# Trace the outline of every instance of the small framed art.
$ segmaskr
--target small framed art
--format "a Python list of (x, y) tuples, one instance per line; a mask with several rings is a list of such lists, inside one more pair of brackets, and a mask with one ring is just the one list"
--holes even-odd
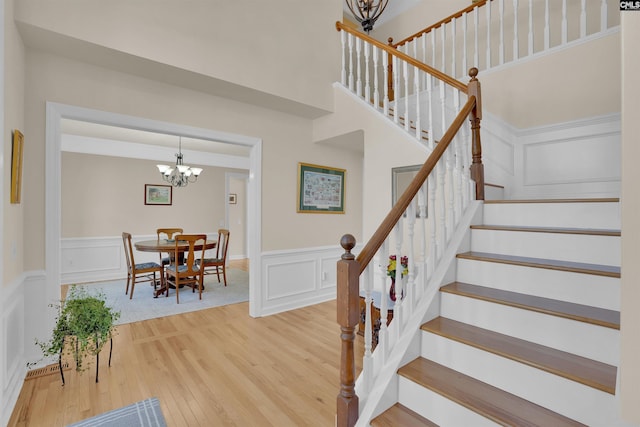
[(161, 185), (145, 184), (145, 205), (172, 205), (172, 187), (169, 185)]

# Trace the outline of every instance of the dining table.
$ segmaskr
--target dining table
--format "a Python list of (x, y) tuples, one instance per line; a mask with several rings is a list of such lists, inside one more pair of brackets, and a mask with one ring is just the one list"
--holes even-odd
[[(140, 241), (134, 243), (136, 250), (143, 252), (149, 252), (168, 253), (172, 264), (175, 263), (175, 257), (176, 241), (173, 239), (153, 239)], [(198, 240), (194, 246), (194, 251), (201, 251), (204, 245), (204, 250), (215, 249), (217, 245), (217, 240), (211, 240), (207, 239), (206, 241)], [(182, 264), (184, 260), (183, 256), (185, 252), (189, 250), (189, 245), (187, 241), (183, 241), (177, 240), (178, 252), (178, 264)], [(166, 291), (166, 288), (160, 286), (154, 293), (154, 298)]]

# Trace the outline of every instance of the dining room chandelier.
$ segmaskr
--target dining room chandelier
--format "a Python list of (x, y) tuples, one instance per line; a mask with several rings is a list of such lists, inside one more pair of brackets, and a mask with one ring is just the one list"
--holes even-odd
[(356, 20), (361, 24), (364, 31), (368, 34), (373, 29), (373, 25), (380, 16), (388, 4), (389, 0), (345, 0), (348, 7)]
[(203, 169), (201, 168), (191, 167), (183, 164), (183, 155), (181, 151), (181, 137), (179, 137), (179, 152), (175, 154), (176, 156), (176, 163), (174, 168), (168, 165), (158, 164), (157, 167), (163, 179), (175, 187), (184, 187), (191, 183), (196, 182)]

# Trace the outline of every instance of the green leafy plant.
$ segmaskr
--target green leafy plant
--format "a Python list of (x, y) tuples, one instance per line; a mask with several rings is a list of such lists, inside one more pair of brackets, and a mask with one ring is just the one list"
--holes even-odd
[(75, 361), (77, 371), (84, 370), (84, 358), (88, 355), (97, 355), (101, 350), (106, 342), (112, 338), (115, 330), (115, 322), (121, 316), (119, 312), (106, 305), (105, 296), (101, 293), (90, 294), (86, 288), (74, 285), (70, 288), (66, 299), (57, 304), (50, 305), (58, 310), (55, 325), (50, 339), (46, 341), (35, 340), (40, 348), (44, 357), (72, 355)]

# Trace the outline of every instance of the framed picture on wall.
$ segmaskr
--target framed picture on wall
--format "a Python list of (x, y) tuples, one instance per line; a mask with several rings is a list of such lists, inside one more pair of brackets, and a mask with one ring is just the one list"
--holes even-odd
[(233, 193), (230, 193), (228, 196), (228, 200), (229, 204), (237, 204), (237, 194)]
[(161, 185), (145, 184), (145, 205), (172, 205), (172, 186), (168, 185)]
[(345, 210), (345, 170), (341, 169), (304, 163), (298, 163), (298, 207), (297, 212), (302, 213), (329, 213), (344, 214)]

